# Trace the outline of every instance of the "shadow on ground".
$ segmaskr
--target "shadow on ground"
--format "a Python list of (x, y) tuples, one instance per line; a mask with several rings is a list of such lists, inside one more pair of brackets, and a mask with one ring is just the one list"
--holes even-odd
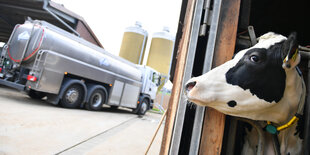
[[(54, 105), (50, 103), (47, 102), (46, 99), (43, 98), (42, 100), (37, 99), (33, 99), (31, 98), (24, 92), (19, 91), (5, 86), (1, 86), (0, 89), (6, 89), (3, 91), (0, 90), (0, 96), (7, 99), (16, 101), (20, 104), (27, 104), (35, 106), (53, 107), (58, 108), (63, 108), (58, 105)], [(110, 106), (106, 105), (104, 105), (102, 109), (99, 111), (90, 111), (93, 112), (103, 112), (120, 113), (132, 113), (132, 109), (124, 108), (110, 108)], [(82, 108), (78, 108), (76, 109), (70, 109), (72, 110), (76, 110), (78, 109), (83, 110), (87, 110)]]

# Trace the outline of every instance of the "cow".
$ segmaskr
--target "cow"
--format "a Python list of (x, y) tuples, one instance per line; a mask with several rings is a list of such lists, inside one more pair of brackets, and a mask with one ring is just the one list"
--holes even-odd
[[(258, 121), (266, 127), (268, 126), (272, 133), (277, 135), (281, 154), (284, 155), (302, 154), (302, 140), (298, 134), (295, 134), (297, 125), (296, 120), (301, 117), (305, 100), (306, 88), (300, 71), (297, 66), (299, 64), (301, 57), (298, 51), (298, 46), (295, 32), (291, 33), (288, 37), (271, 32), (269, 32), (259, 37), (257, 44), (247, 49), (242, 50), (235, 55), (232, 59), (221, 65), (200, 76), (192, 78), (185, 84), (185, 92), (187, 100), (201, 106), (205, 106), (213, 108), (225, 114)], [(257, 130), (246, 130), (247, 134), (244, 140), (242, 154), (256, 154), (257, 148)], [(266, 131), (264, 154), (273, 154), (274, 150), (271, 135)]]

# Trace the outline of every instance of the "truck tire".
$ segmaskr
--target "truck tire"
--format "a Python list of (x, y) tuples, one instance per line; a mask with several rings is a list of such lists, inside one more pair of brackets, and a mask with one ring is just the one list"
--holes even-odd
[(97, 111), (102, 109), (102, 105), (106, 102), (106, 91), (103, 90), (99, 88), (95, 89), (93, 91), (89, 91), (90, 95), (90, 96), (85, 106), (86, 109), (88, 110), (92, 110)]
[(42, 92), (36, 91), (31, 89), (30, 91), (29, 89), (28, 96), (31, 97), (33, 99), (41, 99), (46, 96), (46, 94)]
[(147, 99), (143, 99), (141, 103), (139, 104), (139, 108), (137, 114), (140, 115), (144, 115), (149, 108), (149, 103)]
[(82, 103), (84, 98), (84, 90), (82, 85), (75, 83), (74, 83), (67, 87), (62, 96), (60, 101), (60, 105), (65, 108), (75, 108), (79, 107)]

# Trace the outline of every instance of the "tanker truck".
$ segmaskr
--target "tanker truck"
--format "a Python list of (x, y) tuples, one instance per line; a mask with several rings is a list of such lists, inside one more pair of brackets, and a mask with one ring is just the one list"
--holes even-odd
[(114, 108), (123, 107), (133, 109), (133, 112), (142, 115), (153, 106), (153, 102), (155, 98), (160, 79), (160, 74), (150, 67), (134, 64), (124, 59), (114, 55), (99, 47), (83, 39), (53, 25), (47, 22), (39, 20), (26, 20), (24, 24), (20, 24), (16, 25), (8, 41), (4, 46), (1, 53), (0, 64), (0, 84), (26, 92), (31, 98), (40, 99), (44, 98), (47, 102), (67, 108), (85, 108), (89, 110), (100, 110), (104, 104), (109, 105)]

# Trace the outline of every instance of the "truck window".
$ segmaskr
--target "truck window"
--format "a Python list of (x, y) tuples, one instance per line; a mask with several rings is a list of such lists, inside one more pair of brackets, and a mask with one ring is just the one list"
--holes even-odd
[(152, 81), (154, 83), (158, 86), (160, 85), (160, 81), (161, 77), (157, 74), (155, 73), (157, 72), (153, 72)]

